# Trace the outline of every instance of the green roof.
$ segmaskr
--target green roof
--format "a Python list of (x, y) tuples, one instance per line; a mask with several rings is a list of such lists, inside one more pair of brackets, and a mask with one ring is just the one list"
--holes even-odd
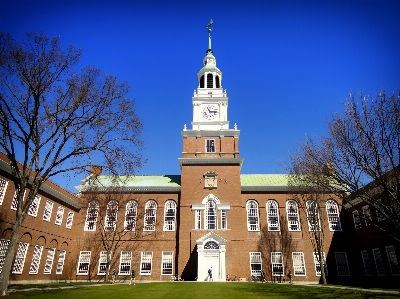
[(288, 186), (288, 175), (286, 174), (243, 174), (240, 176), (241, 182), (241, 186), (244, 187), (263, 187), (272, 186), (277, 187)]

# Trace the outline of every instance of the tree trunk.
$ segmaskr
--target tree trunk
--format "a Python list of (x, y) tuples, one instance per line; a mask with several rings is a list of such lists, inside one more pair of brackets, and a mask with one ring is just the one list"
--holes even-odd
[(15, 250), (17, 246), (17, 243), (23, 219), (23, 217), (18, 217), (18, 215), (17, 215), (10, 242), (6, 253), (3, 267), (0, 276), (0, 296), (6, 296), (9, 282), (9, 278), (13, 261), (14, 260)]

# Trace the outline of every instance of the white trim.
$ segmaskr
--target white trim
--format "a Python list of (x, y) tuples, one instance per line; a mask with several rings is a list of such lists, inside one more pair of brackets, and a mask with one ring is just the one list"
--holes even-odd
[(69, 211), (67, 217), (66, 224), (66, 228), (68, 229), (72, 229), (72, 226), (74, 217), (74, 213), (73, 211)]
[(144, 251), (146, 252), (141, 252), (140, 272), (140, 275), (151, 275), (152, 271), (152, 264), (153, 252), (149, 251)]
[(173, 275), (173, 264), (174, 252), (172, 251), (162, 251), (161, 273), (161, 275)]
[(267, 201), (266, 206), (266, 210), (268, 227), (268, 231), (280, 231), (280, 227), (279, 210), (279, 206), (276, 200), (272, 199), (271, 199)]
[(27, 252), (29, 245), (29, 243), (19, 242), (18, 250), (17, 251), (14, 262), (11, 274), (22, 274), (26, 257)]
[(64, 264), (66, 254), (66, 250), (60, 250), (56, 269), (56, 274), (60, 275), (61, 273), (62, 275)]
[(257, 277), (261, 276), (262, 270), (262, 263), (261, 252), (249, 252), (250, 262), (250, 270), (251, 276), (255, 276)]
[(38, 195), (36, 195), (34, 199), (30, 205), (28, 211), (28, 215), (33, 217), (37, 217), (37, 214), (38, 212), (41, 199), (42, 198)]
[(119, 275), (129, 275), (131, 274), (131, 270), (132, 252), (130, 251), (121, 251), (120, 254), (119, 273)]
[(50, 222), (52, 213), (52, 211), (54, 204), (52, 201), (48, 200), (46, 200), (46, 202), (43, 214), (43, 221)]
[(253, 199), (249, 199), (246, 204), (247, 226), (248, 231), (260, 231), (259, 210), (257, 201)]
[(337, 202), (331, 199), (327, 201), (325, 205), (329, 227), (329, 230), (334, 232), (335, 231), (340, 231), (342, 230), (341, 225), (339, 209)]
[(29, 274), (38, 274), (42, 252), (43, 250), (43, 246), (39, 245), (35, 245), (34, 250), (32, 257), (32, 261), (30, 267)]
[(0, 178), (0, 205), (2, 205), (3, 201), (4, 200), (8, 185), (8, 180), (4, 179), (5, 178)]
[(305, 264), (304, 253), (302, 252), (292, 252), (293, 273), (294, 275), (295, 276), (306, 276), (306, 268)]
[(54, 260), (56, 249), (57, 248), (48, 248), (48, 250), (45, 265), (43, 274), (51, 274), (53, 262)]
[(291, 231), (301, 231), (301, 226), (299, 216), (299, 210), (298, 205), (296, 201), (292, 199), (290, 199), (286, 201), (286, 212), (287, 216), (288, 230)]
[(89, 273), (90, 261), (91, 255), (91, 251), (80, 251), (78, 262), (76, 275), (88, 275)]
[(55, 225), (61, 226), (63, 218), (64, 212), (64, 207), (62, 206), (58, 206), (58, 208), (55, 221)]
[(284, 270), (283, 257), (282, 252), (271, 252), (271, 266), (272, 276), (280, 276), (278, 277), (284, 276)]

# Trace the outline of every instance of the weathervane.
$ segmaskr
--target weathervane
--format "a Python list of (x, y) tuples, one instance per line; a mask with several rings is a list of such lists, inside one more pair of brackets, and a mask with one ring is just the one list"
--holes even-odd
[(207, 52), (212, 52), (211, 47), (211, 33), (213, 28), (211, 27), (213, 24), (213, 20), (211, 19), (209, 23), (206, 26), (206, 27), (208, 30), (208, 48)]

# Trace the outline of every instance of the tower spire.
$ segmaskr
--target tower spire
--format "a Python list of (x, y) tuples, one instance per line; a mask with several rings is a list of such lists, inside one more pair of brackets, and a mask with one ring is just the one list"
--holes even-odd
[(211, 42), (211, 33), (213, 28), (211, 27), (213, 24), (213, 20), (211, 19), (209, 23), (206, 26), (206, 27), (208, 30), (208, 51), (207, 49), (206, 53), (212, 52), (210, 53), (214, 52), (212, 51)]

